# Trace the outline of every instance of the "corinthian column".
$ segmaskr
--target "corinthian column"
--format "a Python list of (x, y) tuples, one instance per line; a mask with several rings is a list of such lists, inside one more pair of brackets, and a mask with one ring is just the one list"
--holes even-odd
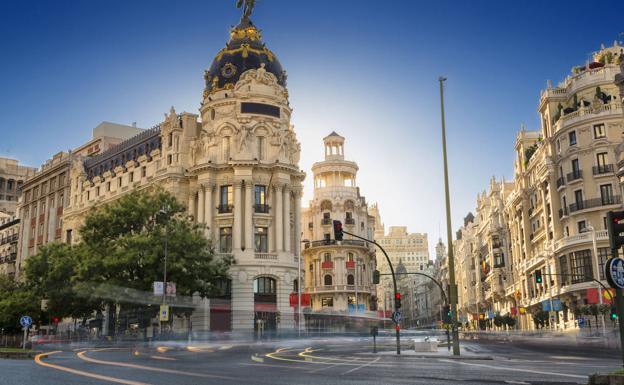
[(196, 192), (192, 190), (191, 190), (189, 195), (188, 204), (188, 214), (193, 217), (193, 221), (197, 221), (197, 218), (195, 208), (195, 196)]
[(243, 213), (242, 209), (243, 207), (241, 193), (241, 182), (237, 180), (234, 184), (234, 215), (233, 238), (233, 250), (241, 250), (242, 228), (242, 217)]
[(282, 186), (276, 184), (275, 189), (275, 233), (276, 243), (275, 247), (277, 252), (283, 251), (283, 217), (282, 194)]
[(198, 212), (197, 218), (197, 222), (200, 223), (204, 223), (204, 195), (205, 195), (204, 191), (204, 187), (201, 185), (199, 186), (198, 195), (198, 207), (197, 214)]
[(289, 186), (285, 186), (283, 190), (283, 194), (284, 216), (283, 220), (284, 224), (284, 251), (290, 252), (291, 250), (290, 245), (291, 241), (290, 213), (291, 212), (290, 188)]
[[(300, 229), (301, 223), (301, 188), (297, 188), (293, 189), (294, 197), (294, 236), (295, 234), (294, 241), (295, 243), (293, 251), (301, 259), (301, 227)], [(303, 262), (301, 266), (304, 266)]]
[(254, 210), (253, 203), (254, 205), (253, 194), (253, 183), (250, 181), (246, 181), (245, 186), (245, 225), (244, 223), (245, 231), (244, 229), (245, 237), (245, 248), (248, 248), (253, 251), (253, 235), (254, 233), (252, 217)]

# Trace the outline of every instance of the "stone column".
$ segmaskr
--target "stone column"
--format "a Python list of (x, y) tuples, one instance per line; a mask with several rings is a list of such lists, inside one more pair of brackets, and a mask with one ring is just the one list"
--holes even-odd
[[(294, 243), (295, 241), (293, 252), (298, 258), (302, 258), (301, 247), (302, 247), (301, 240), (301, 188), (294, 189)], [(302, 277), (301, 281), (304, 281), (305, 265), (305, 260), (301, 260), (301, 270), (302, 268), (301, 277)], [(303, 287), (302, 282), (299, 282), (300, 291)]]
[(234, 214), (233, 237), (233, 249), (237, 251), (241, 249), (242, 225), (243, 206), (242, 199), (241, 182), (237, 180), (234, 184)]
[(213, 197), (212, 198), (214, 186), (211, 184), (205, 185), (204, 210), (204, 217), (207, 228), (206, 233), (209, 238), (211, 238), (211, 231), (213, 227), (213, 212), (215, 208), (212, 203)]
[(283, 203), (284, 215), (283, 219), (284, 227), (284, 250), (287, 252), (291, 252), (291, 236), (290, 215), (291, 211), (290, 188), (286, 185), (283, 190)]
[(283, 217), (282, 194), (282, 186), (276, 184), (275, 189), (275, 235), (276, 243), (275, 248), (276, 252), (283, 251)]
[(198, 191), (198, 199), (197, 222), (200, 223), (204, 223), (204, 213), (205, 213), (204, 209), (204, 205), (205, 199), (204, 198), (205, 194), (203, 185), (200, 185)]
[(194, 221), (197, 221), (197, 219), (195, 207), (195, 196), (196, 192), (192, 190), (191, 190), (189, 195), (188, 204), (188, 214), (193, 217)]
[(245, 241), (245, 248), (250, 250), (252, 253), (254, 250), (254, 245), (253, 240), (254, 232), (252, 216), (254, 211), (253, 188), (253, 183), (250, 181), (246, 181), (245, 186), (245, 221), (244, 225)]

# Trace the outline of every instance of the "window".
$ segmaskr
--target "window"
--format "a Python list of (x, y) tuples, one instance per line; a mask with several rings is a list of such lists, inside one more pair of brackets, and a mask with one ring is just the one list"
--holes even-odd
[(233, 189), (232, 185), (224, 185), (220, 187), (220, 198), (219, 213), (227, 213), (231, 212), (233, 204)]
[(556, 142), (556, 147), (557, 153), (561, 153), (561, 144), (559, 138)]
[(146, 168), (144, 165), (141, 169), (141, 175), (142, 177), (146, 177)]
[(602, 205), (607, 205), (616, 203), (613, 194), (612, 185), (610, 184), (606, 184), (600, 186), (601, 201)]
[(299, 291), (299, 286), (298, 281), (299, 280), (295, 279), (293, 281), (293, 291), (296, 293), (300, 292)]
[(578, 174), (580, 169), (579, 164), (579, 160), (577, 159), (573, 159), (571, 162), (572, 167), (572, 171), (575, 176)]
[(265, 227), (255, 227), (255, 235), (254, 239), (255, 243), (255, 252), (264, 253), (268, 252), (268, 229)]
[(331, 253), (325, 253), (324, 256), (324, 262), (331, 262)]
[(354, 254), (352, 252), (348, 252), (350, 253), (347, 253), (347, 261), (350, 262), (354, 261)]
[(129, 182), (133, 182), (134, 180), (134, 174), (135, 173), (131, 172), (129, 174)]
[[(597, 159), (597, 165), (599, 169), (599, 171), (602, 170), (604, 170), (606, 165), (607, 165), (607, 152), (601, 152), (603, 153), (599, 153), (596, 155)], [(606, 171), (601, 171), (604, 172)]]
[(323, 297), (321, 301), (322, 308), (323, 307), (333, 307), (333, 297)]
[(348, 276), (347, 274), (347, 285), (354, 285), (355, 283), (354, 275), (353, 274), (349, 274)]
[(70, 229), (69, 228), (66, 232), (66, 243), (71, 244), (72, 242), (72, 230)]
[(600, 279), (603, 280), (605, 279), (604, 274), (606, 261), (610, 258), (611, 255), (610, 250), (609, 247), (597, 248), (598, 253), (599, 273)]
[(100, 186), (96, 187), (96, 197), (99, 196), (100, 196), (100, 187), (98, 187)]
[(254, 280), (254, 294), (265, 294), (276, 295), (276, 280), (272, 278), (268, 277), (259, 277)]
[(117, 178), (118, 180), (118, 187), (121, 187), (122, 185), (122, 178), (121, 177)]
[(106, 185), (106, 191), (109, 192), (110, 190), (110, 182), (107, 182)]
[(258, 150), (257, 148), (258, 155), (258, 160), (264, 160), (265, 156), (265, 137), (261, 136), (259, 136), (258, 135), (257, 140)]
[(495, 253), (494, 256), (494, 267), (496, 268), (505, 266), (504, 258), (504, 254), (502, 253)]
[(577, 222), (577, 229), (579, 234), (584, 232), (585, 230), (586, 232), (586, 221), (584, 220)]
[(573, 284), (582, 282), (591, 281), (593, 276), (592, 269), (591, 254), (590, 250), (581, 250), (570, 254), (570, 258), (571, 272), (573, 276), (571, 277), (571, 281)]
[(170, 153), (167, 157), (167, 164), (170, 165), (172, 164), (172, 156)]
[(582, 209), (583, 207), (583, 195), (582, 190), (578, 190), (574, 191), (575, 198), (575, 202), (577, 206), (578, 209)]
[(256, 185), (255, 188), (254, 198), (255, 206), (255, 212), (260, 213), (268, 213), (268, 207), (266, 203), (266, 186), (262, 185)]
[(232, 249), (232, 228), (230, 227), (222, 227), (221, 229), (220, 227), (219, 238), (219, 252), (222, 253), (231, 253)]
[(173, 135), (174, 134), (170, 133), (168, 135), (168, 147), (172, 147), (173, 141)]
[(332, 276), (328, 274), (324, 276), (324, 285), (327, 286), (331, 286), (332, 284)]
[(595, 139), (604, 138), (606, 137), (605, 125), (603, 124), (598, 124), (593, 126), (594, 133), (594, 137)]
[(575, 145), (577, 144), (576, 133), (575, 131), (571, 131), (569, 134), (569, 144), (570, 146)]

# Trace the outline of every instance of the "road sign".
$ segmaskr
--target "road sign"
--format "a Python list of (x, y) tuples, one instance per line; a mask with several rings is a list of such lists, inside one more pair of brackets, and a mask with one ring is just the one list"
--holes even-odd
[(166, 285), (166, 292), (167, 296), (175, 297), (176, 295), (176, 283), (174, 282), (167, 282)]
[(26, 315), (21, 317), (19, 323), (20, 321), (20, 325), (24, 328), (27, 328), (31, 326), (33, 321), (31, 317)]
[(169, 319), (169, 306), (164, 304), (162, 305), (160, 305), (160, 310), (159, 317), (160, 321), (168, 321)]
[(607, 280), (612, 287), (624, 289), (624, 259), (618, 258), (610, 258), (606, 264), (605, 270)]
[(164, 283), (161, 281), (154, 281), (153, 284), (153, 294), (157, 296), (162, 296), (164, 293)]
[(392, 320), (397, 324), (399, 324), (402, 318), (401, 312), (399, 311), (394, 311), (392, 314)]

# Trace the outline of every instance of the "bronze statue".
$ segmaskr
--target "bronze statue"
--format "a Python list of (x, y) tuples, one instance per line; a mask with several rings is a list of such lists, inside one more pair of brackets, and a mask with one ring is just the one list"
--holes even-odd
[(255, 0), (237, 0), (236, 8), (243, 8), (243, 12), (242, 19), (249, 19), (255, 5)]

